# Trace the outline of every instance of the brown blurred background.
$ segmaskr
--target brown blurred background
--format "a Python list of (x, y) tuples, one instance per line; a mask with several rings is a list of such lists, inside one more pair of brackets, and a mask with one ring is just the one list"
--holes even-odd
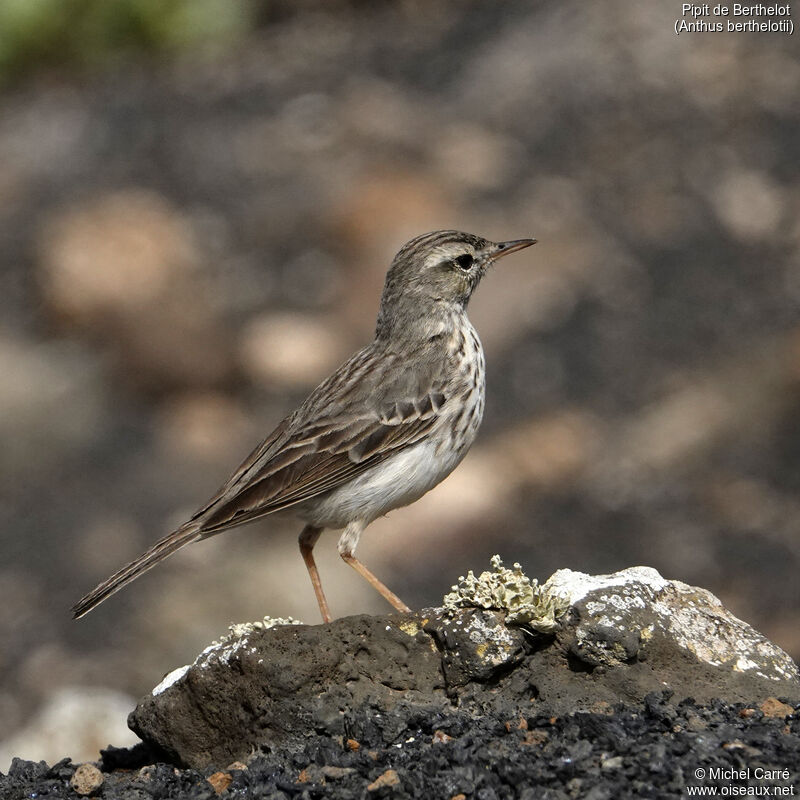
[[(412, 607), (436, 604), (461, 572), (484, 569), (495, 552), (541, 579), (560, 567), (604, 573), (640, 563), (715, 592), (730, 608), (796, 656), (800, 655), (800, 426), (800, 104), (800, 56), (795, 39), (779, 34), (673, 34), (681, 3), (475, 1), (250, 3), (219, 0), (80, 2), (14, 0), (0, 10), (0, 642), (0, 771), (12, 756), (90, 758), (98, 745), (123, 744), (124, 716), (134, 700), (235, 622), (288, 614), (315, 623), (319, 615), (296, 543), (298, 523), (274, 518), (188, 548), (77, 623), (67, 609), (79, 596), (196, 509), (251, 449), (324, 376), (371, 335), (384, 273), (394, 252), (413, 234), (450, 226), (498, 239), (536, 235), (541, 243), (503, 264), (486, 279), (470, 308), (489, 360), (487, 410), (479, 441), (458, 471), (422, 501), (371, 526), (358, 552)], [(316, 549), (334, 615), (389, 610), (338, 558), (330, 532)]]

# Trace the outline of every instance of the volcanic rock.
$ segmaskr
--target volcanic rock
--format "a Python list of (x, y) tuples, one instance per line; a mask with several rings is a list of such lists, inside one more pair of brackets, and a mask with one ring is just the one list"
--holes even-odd
[(643, 704), (653, 692), (666, 693), (672, 705), (686, 700), (758, 703), (775, 696), (796, 704), (800, 698), (800, 680), (795, 662), (751, 627), (734, 617), (708, 591), (662, 578), (654, 569), (639, 567), (606, 576), (591, 576), (562, 569), (538, 590), (565, 609), (553, 633), (534, 631), (535, 624), (509, 625), (503, 608), (449, 608), (378, 617), (359, 615), (312, 627), (294, 624), (268, 628), (261, 623), (234, 626), (227, 637), (203, 651), (193, 664), (171, 672), (135, 709), (128, 723), (148, 744), (169, 754), (176, 762), (197, 768), (246, 760), (262, 746), (300, 752), (312, 735), (395, 742), (415, 719), (428, 719), (457, 710), (477, 717), (489, 713), (508, 719), (608, 710), (621, 702)]

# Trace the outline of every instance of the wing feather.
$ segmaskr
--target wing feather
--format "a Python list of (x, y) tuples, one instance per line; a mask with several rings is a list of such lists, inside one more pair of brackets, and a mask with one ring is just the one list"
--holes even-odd
[[(437, 412), (448, 399), (448, 385), (442, 376), (449, 373), (441, 359), (434, 359), (412, 372), (401, 365), (399, 354), (375, 352), (366, 347), (317, 388), (297, 411), (285, 419), (275, 431), (255, 449), (217, 493), (192, 519), (200, 524), (200, 535), (204, 537), (303, 502), (332, 490), (386, 459), (421, 440), (438, 421)], [(348, 393), (347, 388), (355, 379), (359, 384), (359, 392)], [(414, 355), (415, 363), (420, 364), (420, 356)]]
[[(307, 452), (306, 446), (288, 448), (281, 451), (263, 467), (255, 477), (232, 496), (222, 499), (208, 508), (204, 514), (202, 534), (207, 536), (225, 529), (292, 506), (336, 488), (401, 450), (419, 441), (436, 421), (432, 418), (391, 426), (378, 423), (370, 433), (350, 442), (352, 446), (348, 450)], [(287, 463), (292, 456), (298, 457)]]

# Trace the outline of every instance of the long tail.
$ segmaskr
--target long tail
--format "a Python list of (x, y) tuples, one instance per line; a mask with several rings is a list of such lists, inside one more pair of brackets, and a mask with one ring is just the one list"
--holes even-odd
[(202, 537), (200, 522), (194, 521), (185, 524), (160, 540), (140, 556), (104, 581), (75, 604), (72, 609), (74, 619), (79, 619), (120, 589), (187, 544)]

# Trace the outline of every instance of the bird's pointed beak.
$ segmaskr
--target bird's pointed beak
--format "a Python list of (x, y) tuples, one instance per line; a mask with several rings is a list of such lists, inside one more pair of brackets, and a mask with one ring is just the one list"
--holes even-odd
[(492, 259), (493, 261), (512, 253), (528, 247), (538, 242), (535, 238), (529, 238), (498, 243), (496, 246), (496, 251)]

